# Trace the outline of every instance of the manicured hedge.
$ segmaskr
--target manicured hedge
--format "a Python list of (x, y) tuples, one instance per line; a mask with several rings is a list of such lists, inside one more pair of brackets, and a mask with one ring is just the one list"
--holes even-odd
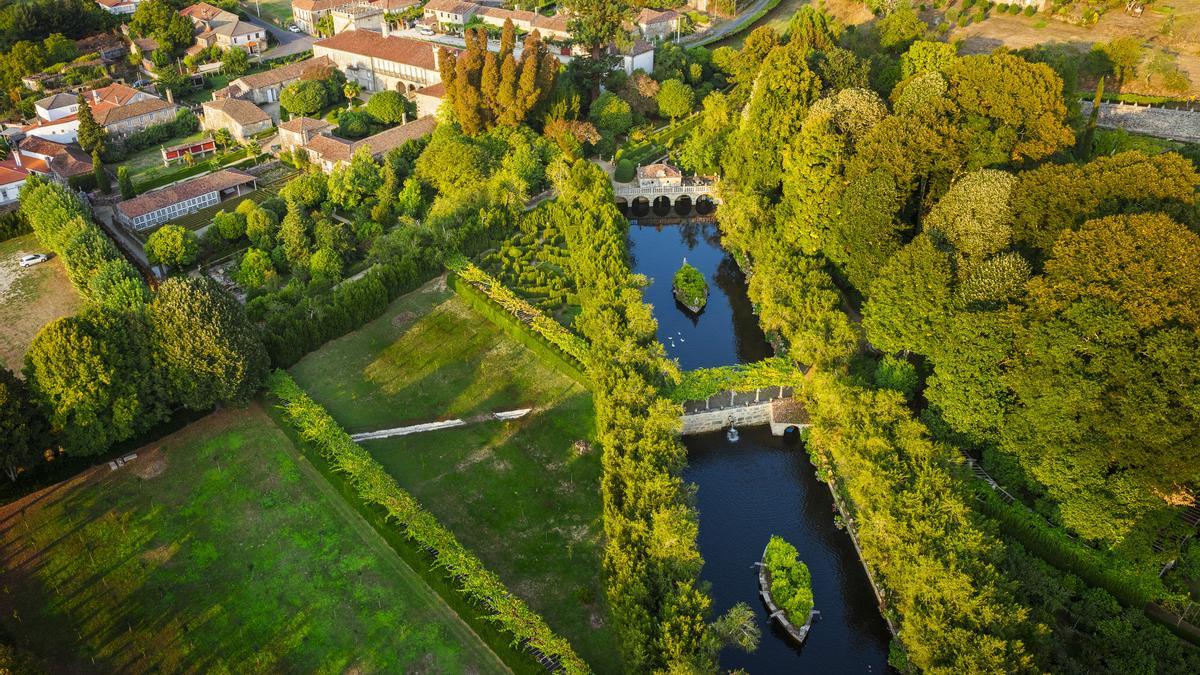
[(764, 387), (781, 386), (793, 386), (802, 380), (802, 375), (787, 359), (779, 357), (772, 357), (756, 362), (715, 368), (699, 369), (685, 372), (670, 393), (671, 400), (678, 402), (703, 400), (715, 394), (725, 391), (748, 391)]
[(589, 350), (585, 341), (545, 315), (534, 306), (520, 298), (493, 277), (464, 259), (460, 259), (448, 265), (464, 281), (473, 286), (501, 309), (515, 317), (533, 332), (544, 339), (581, 368), (586, 368), (589, 360)]
[(590, 669), (565, 639), (553, 632), (544, 619), (508, 590), (498, 576), (492, 572), (409, 494), (400, 487), (392, 476), (365, 450), (353, 441), (324, 408), (314, 401), (283, 371), (276, 371), (269, 380), (269, 391), (281, 401), (281, 410), (303, 439), (317, 449), (331, 464), (335, 471), (344, 474), (362, 501), (383, 509), (389, 519), (399, 525), (406, 537), (436, 557), (435, 566), (458, 583), (460, 592), (470, 601), (487, 612), (486, 618), (514, 637), (514, 643), (525, 644), (557, 663), (568, 673), (589, 673)]
[(507, 334), (536, 353), (544, 363), (586, 387), (590, 387), (590, 382), (582, 371), (579, 363), (525, 323), (493, 301), (478, 288), (472, 284), (465, 281), (457, 274), (452, 274), (449, 280), (451, 287), (462, 299), (476, 311), (499, 326)]

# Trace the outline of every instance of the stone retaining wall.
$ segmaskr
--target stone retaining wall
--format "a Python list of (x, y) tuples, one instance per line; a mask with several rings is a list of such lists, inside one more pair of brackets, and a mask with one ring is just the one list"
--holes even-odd
[(683, 435), (697, 434), (722, 430), (728, 427), (731, 423), (737, 427), (764, 425), (771, 423), (771, 403), (767, 401), (762, 403), (734, 408), (689, 414), (683, 415)]
[[(1187, 142), (1200, 142), (1200, 112), (1152, 107), (1121, 103), (1102, 103), (1097, 120), (1097, 126), (1110, 129), (1120, 129), (1166, 139)], [(1081, 111), (1085, 117), (1090, 115), (1093, 105), (1092, 101), (1081, 101)]]

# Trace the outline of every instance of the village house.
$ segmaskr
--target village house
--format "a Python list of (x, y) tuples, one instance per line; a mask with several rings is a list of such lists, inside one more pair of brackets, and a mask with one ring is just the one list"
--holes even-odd
[(369, 31), (347, 31), (313, 44), (313, 57), (328, 57), (346, 76), (348, 80), (356, 82), (368, 93), (388, 90), (409, 92), (441, 81), (439, 66), (439, 45), (391, 35), (385, 23), (382, 34)]
[(644, 188), (675, 187), (681, 186), (683, 182), (683, 173), (677, 168), (665, 163), (658, 163), (637, 167), (637, 178), (639, 187)]
[(243, 76), (233, 81), (224, 89), (214, 92), (214, 98), (244, 98), (259, 104), (279, 101), (282, 89), (288, 85), (303, 78), (314, 79), (323, 79), (323, 74), (336, 67), (333, 61), (324, 55), (295, 62), (266, 71)]
[(445, 83), (440, 82), (417, 90), (411, 94), (411, 98), (417, 106), (417, 114), (418, 118), (428, 116), (436, 115), (446, 95)]
[(637, 17), (635, 23), (642, 36), (647, 40), (659, 40), (671, 37), (679, 27), (680, 15), (672, 10), (660, 11), (648, 8), (643, 8)]
[(149, 192), (118, 203), (115, 212), (118, 221), (128, 229), (140, 231), (149, 229), (161, 224), (252, 191), (256, 188), (256, 180), (254, 176), (235, 169), (225, 169), (197, 178)]
[(98, 5), (111, 14), (120, 15), (130, 15), (134, 13), (138, 5), (143, 0), (96, 0)]
[(430, 0), (424, 7), (424, 17), (442, 30), (446, 31), (462, 27), (480, 10), (481, 6), (474, 3), (457, 0)]
[(502, 28), (506, 21), (512, 20), (514, 28), (527, 32), (537, 31), (544, 40), (551, 40), (564, 41), (570, 39), (567, 17), (561, 13), (551, 16), (544, 16), (532, 11), (520, 10), (511, 10), (500, 7), (479, 6), (474, 14), (485, 24)]
[(8, 204), (10, 196), (14, 201), (17, 196), (16, 192), (31, 173), (64, 185), (71, 185), (74, 178), (90, 175), (93, 167), (90, 157), (77, 145), (59, 143), (33, 136), (29, 136), (17, 141), (8, 140), (12, 149), (9, 154), (0, 164), (0, 206)]
[(75, 41), (76, 53), (81, 55), (96, 53), (100, 59), (107, 61), (115, 61), (120, 59), (128, 53), (128, 47), (125, 41), (117, 33), (101, 33), (88, 36)]
[(347, 4), (347, 0), (292, 0), (291, 4), (293, 21), (304, 32), (311, 35), (317, 35), (317, 23), (324, 17), (328, 15), (337, 7)]
[(0, 208), (7, 210), (17, 204), (19, 199), (19, 192), (25, 181), (28, 174), (25, 172), (14, 170), (0, 165)]
[(237, 15), (204, 2), (200, 2), (179, 10), (179, 14), (191, 19), (196, 29), (196, 42), (188, 52), (196, 51), (215, 45), (224, 50), (238, 48), (253, 54), (258, 54), (267, 49), (267, 38), (266, 29), (250, 22), (241, 20)]
[[(107, 130), (111, 136), (118, 137), (144, 129), (151, 125), (174, 121), (179, 106), (155, 96), (120, 83), (114, 83), (102, 88), (83, 93), (96, 122)], [(27, 135), (36, 136), (61, 143), (70, 143), (76, 141), (78, 126), (78, 96), (73, 94), (59, 93), (35, 101), (36, 121), (22, 129)]]
[(188, 157), (198, 159), (215, 153), (217, 149), (215, 141), (210, 136), (198, 140), (188, 141), (170, 146), (164, 146), (160, 148), (161, 155), (163, 159), (164, 166), (169, 166), (174, 162), (186, 162)]
[(290, 151), (297, 147), (303, 148), (307, 153), (311, 162), (327, 173), (340, 165), (349, 163), (356, 151), (363, 146), (369, 148), (373, 157), (377, 159), (393, 149), (401, 147), (404, 143), (421, 138), (432, 133), (438, 123), (435, 117), (422, 117), (412, 122), (396, 126), (379, 133), (357, 141), (351, 141), (332, 135), (334, 127), (327, 122), (308, 118), (295, 118), (280, 126), (281, 150)]
[(243, 142), (250, 137), (273, 127), (273, 121), (269, 115), (252, 102), (237, 98), (224, 98), (202, 104), (202, 128), (208, 130), (227, 129), (238, 142)]
[(366, 2), (355, 2), (349, 4), (345, 4), (331, 11), (333, 30), (334, 35), (349, 30), (367, 30), (381, 32), (384, 19), (384, 10)]

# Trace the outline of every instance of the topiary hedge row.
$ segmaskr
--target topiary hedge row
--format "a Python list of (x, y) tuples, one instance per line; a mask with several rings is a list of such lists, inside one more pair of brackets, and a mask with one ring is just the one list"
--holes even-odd
[(434, 566), (443, 570), (448, 578), (457, 582), (460, 592), (471, 602), (484, 609), (487, 619), (512, 636), (515, 643), (523, 643), (555, 662), (567, 673), (589, 673), (589, 667), (574, 651), (569, 642), (554, 632), (540, 615), (507, 589), (500, 578), (492, 572), (409, 494), (400, 487), (392, 476), (365, 450), (351, 439), (323, 407), (313, 401), (284, 371), (275, 371), (268, 383), (269, 391), (279, 400), (285, 417), (296, 429), (305, 442), (312, 444), (337, 472), (344, 474), (360, 499), (366, 503), (383, 509), (389, 519), (399, 525), (404, 535), (418, 546), (431, 552), (436, 561)]

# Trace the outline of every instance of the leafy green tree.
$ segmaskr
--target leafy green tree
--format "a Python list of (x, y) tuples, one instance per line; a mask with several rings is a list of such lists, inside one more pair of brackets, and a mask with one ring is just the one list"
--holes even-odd
[(125, 258), (117, 258), (107, 261), (99, 267), (88, 282), (89, 295), (92, 301), (107, 309), (114, 311), (138, 311), (150, 300), (150, 291), (137, 271)]
[(314, 116), (324, 108), (327, 102), (325, 88), (319, 81), (301, 79), (286, 86), (280, 94), (280, 104), (290, 114), (294, 116)]
[(227, 150), (237, 143), (231, 132), (225, 128), (221, 128), (214, 131), (212, 136), (215, 143), (224, 150)]
[(338, 135), (348, 138), (360, 138), (366, 136), (370, 131), (370, 119), (367, 113), (353, 110), (346, 110), (341, 113), (338, 118)]
[(246, 51), (236, 47), (225, 50), (221, 60), (222, 68), (224, 72), (234, 78), (239, 77), (244, 74), (249, 68), (249, 58)]
[(76, 58), (76, 49), (74, 40), (69, 39), (61, 33), (52, 33), (45, 38), (42, 43), (47, 62), (51, 64), (71, 61)]
[(872, 345), (884, 351), (896, 353), (910, 351), (922, 354), (931, 354), (935, 342), (944, 339), (943, 333), (952, 309), (952, 271), (950, 255), (938, 249), (929, 235), (920, 235), (887, 261), (869, 287), (869, 297), (864, 306), (863, 326)]
[(960, 255), (960, 266), (975, 264), (1009, 247), (1012, 241), (1012, 216), (1010, 205), (1012, 191), (1016, 181), (1012, 175), (999, 170), (985, 169), (966, 174), (952, 185), (950, 189), (930, 212), (924, 223), (925, 228), (943, 237)]
[(39, 421), (39, 414), (31, 398), (25, 383), (4, 367), (0, 367), (0, 438), (6, 439), (0, 446), (0, 463), (9, 479), (15, 482), (21, 470), (36, 458), (40, 443), (42, 430)]
[(91, 154), (92, 166), (93, 164), (92, 173), (93, 179), (97, 187), (102, 193), (107, 194), (111, 192), (111, 182), (108, 174), (105, 170), (101, 158), (99, 149), (94, 149)]
[(802, 45), (807, 50), (826, 51), (836, 47), (844, 29), (837, 20), (822, 9), (817, 9), (810, 5), (804, 5), (794, 14), (789, 22), (787, 33), (789, 41)]
[[(272, 249), (275, 244), (275, 238), (278, 232), (279, 226), (278, 220), (272, 212), (256, 205), (251, 209), (247, 209), (244, 213), (246, 221), (246, 235), (254, 246), (265, 251)], [(254, 203), (248, 200), (242, 204)], [(238, 205), (240, 211), (242, 205)]]
[(886, 355), (876, 366), (874, 377), (875, 385), (881, 388), (900, 392), (908, 400), (912, 400), (920, 383), (920, 379), (915, 366), (908, 360), (890, 355)]
[(310, 220), (302, 205), (289, 199), (287, 213), (281, 223), (278, 237), (289, 264), (294, 268), (304, 268), (307, 264), (312, 251), (312, 243), (310, 235)]
[(695, 94), (693, 89), (681, 80), (672, 79), (663, 82), (657, 96), (659, 112), (662, 116), (670, 118), (673, 124), (677, 119), (689, 115), (695, 103)]
[(1137, 77), (1138, 69), (1145, 57), (1145, 52), (1142, 41), (1139, 37), (1127, 36), (1115, 38), (1107, 43), (1100, 43), (1092, 47), (1105, 55), (1111, 64), (1117, 80), (1118, 89), (1127, 81)]
[(122, 165), (117, 168), (117, 177), (120, 194), (123, 200), (132, 199), (136, 194), (136, 190), (130, 177), (127, 166)]
[(212, 225), (225, 240), (231, 241), (239, 239), (246, 234), (246, 220), (243, 214), (236, 212), (227, 212), (222, 209), (215, 214), (212, 220)]
[(166, 281), (160, 286), (150, 307), (149, 316), (154, 332), (153, 360), (164, 379), (169, 399), (193, 410), (203, 410), (219, 404), (239, 404), (247, 402), (266, 378), (269, 362), (256, 329), (247, 318), (241, 304), (207, 277), (176, 277)]
[(568, 27), (573, 39), (587, 50), (591, 67), (587, 69), (593, 84), (592, 99), (598, 97), (600, 80), (611, 68), (612, 57), (608, 54), (608, 47), (615, 42), (628, 39), (625, 30), (625, 22), (632, 18), (633, 11), (630, 3), (625, 0), (569, 0), (564, 4), (570, 12)]
[(728, 96), (721, 92), (711, 92), (704, 100), (699, 122), (688, 135), (679, 151), (678, 161), (682, 167), (701, 175), (716, 175), (720, 173), (722, 159), (731, 133), (735, 130), (737, 118)]
[(957, 49), (955, 45), (942, 42), (919, 40), (913, 43), (900, 58), (900, 75), (903, 80), (915, 75), (928, 72), (944, 72), (957, 57)]
[(26, 357), (25, 375), (35, 399), (47, 414), (51, 428), (68, 454), (83, 456), (101, 453), (115, 443), (129, 438), (161, 421), (166, 415), (160, 378), (150, 358), (150, 335), (141, 314), (90, 309), (78, 315), (59, 319), (45, 326), (35, 338)]
[(257, 248), (250, 248), (243, 257), (239, 267), (237, 280), (244, 287), (250, 290), (260, 289), (277, 276), (270, 255), (264, 250)]
[(928, 27), (920, 18), (913, 7), (906, 3), (902, 3), (878, 21), (878, 27), (880, 45), (886, 49), (898, 52), (903, 51), (926, 34)]
[(352, 81), (346, 81), (342, 86), (342, 94), (347, 102), (347, 108), (352, 107), (354, 101), (361, 92), (361, 86), (358, 82)]
[(287, 202), (295, 202), (307, 209), (316, 209), (327, 199), (327, 180), (325, 175), (314, 168), (300, 173), (287, 182), (280, 192), (280, 197)]
[(77, 141), (81, 147), (90, 154), (102, 150), (107, 139), (107, 132), (95, 121), (90, 106), (82, 93), (77, 96), (77, 114), (78, 120)]
[(343, 262), (340, 255), (334, 248), (322, 247), (312, 254), (309, 264), (309, 271), (315, 279), (321, 279), (334, 282), (339, 281), (342, 277)]
[(601, 133), (610, 138), (626, 133), (633, 124), (633, 118), (631, 105), (612, 92), (606, 91), (593, 103), (589, 115), (592, 122)]
[(349, 164), (335, 168), (328, 179), (328, 192), (330, 201), (344, 208), (355, 209), (365, 206), (367, 200), (372, 199), (382, 183), (381, 167), (374, 159), (369, 147), (363, 146), (356, 150)]
[(409, 110), (409, 103), (400, 93), (392, 91), (382, 91), (372, 95), (365, 107), (366, 112), (375, 119), (384, 124), (398, 124), (404, 119)]
[(177, 268), (185, 267), (195, 262), (199, 251), (199, 247), (196, 235), (191, 231), (177, 225), (167, 224), (152, 233), (146, 240), (145, 249), (146, 254), (151, 264)]

